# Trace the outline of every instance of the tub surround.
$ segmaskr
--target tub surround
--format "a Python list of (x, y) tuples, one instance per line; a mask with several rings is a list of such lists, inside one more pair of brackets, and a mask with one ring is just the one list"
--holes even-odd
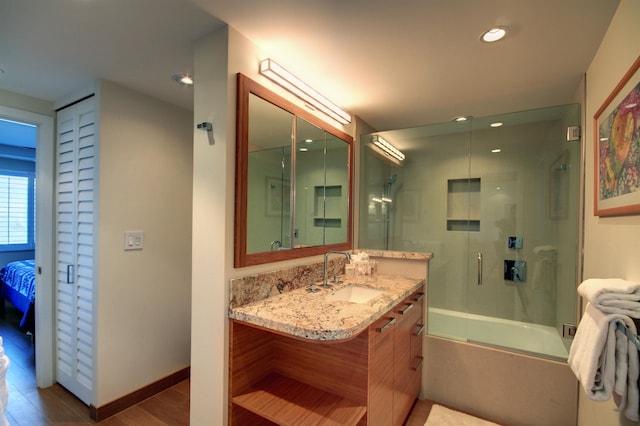
[[(229, 309), (229, 317), (241, 321), (277, 332), (312, 340), (342, 340), (354, 337), (407, 297), (425, 284), (423, 279), (375, 274), (362, 276), (343, 276), (343, 283), (333, 285), (331, 289), (320, 288), (320, 292), (310, 293), (304, 288), (286, 292), (279, 295), (241, 306)], [(353, 285), (385, 291), (367, 303), (353, 303), (344, 301), (327, 299), (327, 296), (347, 285)]]

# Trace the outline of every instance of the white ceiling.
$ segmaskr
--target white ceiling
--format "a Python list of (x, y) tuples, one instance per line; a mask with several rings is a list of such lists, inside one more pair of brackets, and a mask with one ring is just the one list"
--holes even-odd
[[(171, 82), (172, 73), (193, 71), (192, 49), (194, 42), (227, 22), (296, 75), (336, 103), (379, 130), (409, 127), (449, 120), (458, 114), (480, 116), (571, 102), (581, 78), (590, 63), (618, 5), (619, 0), (166, 0), (0, 0), (0, 68), (6, 71), (0, 78), (0, 89), (57, 102), (102, 77), (186, 108), (192, 108), (192, 90)], [(493, 45), (478, 42), (481, 31), (497, 24), (509, 27), (509, 38)]]

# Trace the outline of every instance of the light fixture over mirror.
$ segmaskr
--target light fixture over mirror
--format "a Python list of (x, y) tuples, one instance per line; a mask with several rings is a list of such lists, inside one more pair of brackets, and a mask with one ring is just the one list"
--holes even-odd
[(283, 87), (296, 96), (308, 103), (313, 107), (335, 120), (343, 124), (350, 123), (352, 119), (350, 114), (346, 112), (291, 73), (271, 59), (269, 58), (261, 61), (259, 67), (260, 73)]
[(332, 127), (304, 109), (279, 96), (242, 74), (238, 74), (236, 161), (235, 244), (234, 266), (241, 267), (321, 254), (329, 250), (347, 250), (352, 248), (352, 209), (351, 205), (352, 183), (352, 136)]

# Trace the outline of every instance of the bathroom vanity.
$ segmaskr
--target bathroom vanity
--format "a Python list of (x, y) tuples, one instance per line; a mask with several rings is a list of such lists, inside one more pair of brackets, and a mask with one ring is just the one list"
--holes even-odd
[(424, 332), (424, 279), (384, 275), (345, 277), (345, 282), (312, 294), (301, 288), (230, 309), (229, 425), (402, 425), (420, 391), (422, 371), (422, 340)]

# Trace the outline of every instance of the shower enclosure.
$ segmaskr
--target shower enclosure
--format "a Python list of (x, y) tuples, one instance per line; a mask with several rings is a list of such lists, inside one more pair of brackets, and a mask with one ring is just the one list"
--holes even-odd
[(465, 122), (453, 122), (375, 133), (406, 154), (406, 160), (394, 160), (371, 143), (372, 135), (364, 135), (361, 140), (359, 247), (434, 253), (429, 268), (428, 305), (428, 331), (430, 335), (484, 344), (549, 357), (567, 359), (569, 341), (561, 336), (575, 320), (575, 288), (577, 279), (580, 152), (579, 130), (580, 120), (579, 105), (574, 104), (471, 119)]

